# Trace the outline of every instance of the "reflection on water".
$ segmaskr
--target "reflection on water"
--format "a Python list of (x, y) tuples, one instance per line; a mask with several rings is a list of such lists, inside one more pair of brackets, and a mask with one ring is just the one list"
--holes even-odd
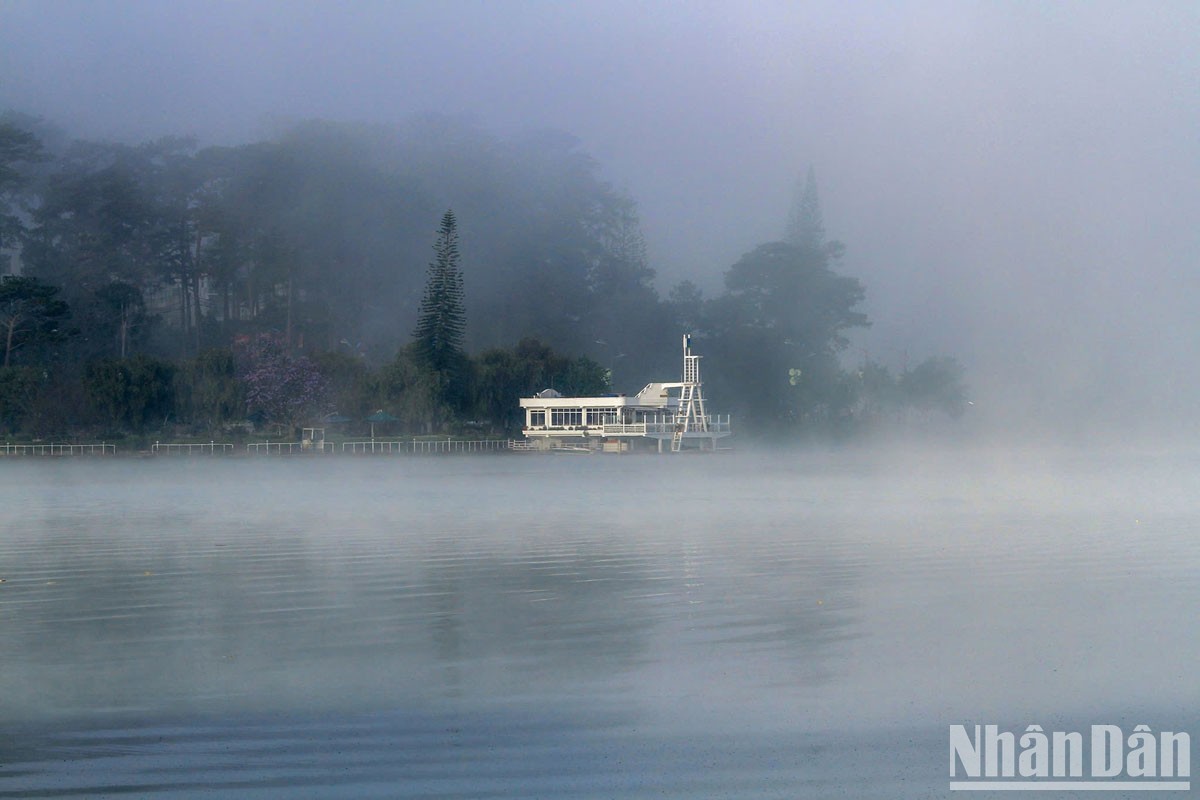
[(0, 797), (122, 794), (323, 797), (464, 796), (926, 796), (945, 792), (945, 733), (948, 723), (1072, 719), (1107, 723), (1132, 712), (1175, 723), (1198, 708), (1195, 605), (1200, 596), (1200, 468), (1163, 456), (1081, 457), (1074, 454), (844, 453), (785, 458), (621, 458), (494, 457), (428, 460), (0, 463), (0, 714)]

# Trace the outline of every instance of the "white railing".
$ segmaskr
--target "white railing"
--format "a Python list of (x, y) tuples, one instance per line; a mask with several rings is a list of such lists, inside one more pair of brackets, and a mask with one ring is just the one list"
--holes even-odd
[(596, 452), (600, 450), (603, 444), (597, 439), (591, 439), (580, 443), (577, 439), (566, 442), (554, 440), (542, 440), (536, 443), (531, 441), (510, 440), (507, 448), (513, 451), (548, 453), (553, 452)]
[(247, 443), (247, 453), (253, 455), (270, 455), (334, 453), (333, 443), (304, 441), (305, 442), (271, 442)]
[(447, 440), (373, 441), (356, 441), (342, 443), (342, 453), (359, 454), (420, 454), (497, 452), (511, 449), (508, 440)]
[(28, 445), (6, 444), (0, 445), (0, 455), (57, 456), (104, 455), (115, 455), (116, 449), (114, 444), (101, 443), (99, 444), (48, 444)]
[[(462, 440), (430, 441), (414, 441), (413, 445), (426, 445), (425, 449), (416, 450), (413, 452), (436, 452), (457, 453), (480, 452), (497, 452), (509, 449), (508, 439), (464, 439)], [(434, 445), (432, 450), (428, 449), (427, 445)]]
[(607, 424), (603, 426), (603, 434), (607, 436), (620, 435), (643, 435), (648, 432), (646, 423), (631, 423), (629, 424)]
[(232, 454), (234, 450), (234, 445), (230, 443), (217, 443), (209, 441), (211, 443), (165, 443), (155, 442), (151, 447), (151, 453), (156, 454), (177, 455)]
[(375, 441), (359, 441), (343, 442), (342, 447), (342, 453), (361, 454), (383, 454), (404, 452), (404, 446), (408, 443), (397, 441)]
[[(639, 423), (604, 425), (602, 431), (605, 436), (631, 435), (665, 435), (674, 434), (681, 423), (669, 418), (660, 418)], [(690, 428), (687, 434), (706, 434), (731, 433), (730, 415), (711, 417), (704, 417), (707, 424), (707, 430), (701, 431), (694, 427)]]

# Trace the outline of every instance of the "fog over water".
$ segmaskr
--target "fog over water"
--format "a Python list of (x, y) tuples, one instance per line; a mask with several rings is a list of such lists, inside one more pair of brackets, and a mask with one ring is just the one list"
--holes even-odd
[(705, 456), (0, 460), (0, 797), (944, 797), (948, 724), (1044, 725), (1045, 730), (1145, 724), (1199, 735), (1200, 461), (1196, 454), (1200, 203), (1200, 7), (1193, 3), (918, 3), (52, 2), (0, 1), (0, 107), (35, 115), (79, 138), (130, 141), (193, 133), (203, 145), (255, 142), (307, 118), (394, 124), (424, 113), (463, 115), (499, 135), (549, 128), (569, 132), (637, 202), (660, 294), (687, 277), (712, 294), (740, 255), (782, 234), (797, 177), (815, 168), (827, 234), (848, 246), (837, 270), (864, 283), (872, 328), (854, 334), (845, 363), (871, 358), (896, 371), (936, 354), (964, 363), (973, 403), (962, 428), (993, 434), (953, 448), (899, 441), (762, 453), (735, 439), (736, 453)]
[(1185, 365), (1196, 349), (1200, 198), (1197, 152), (1200, 13), (1194, 3), (751, 3), (357, 3), (350, 6), (287, 3), (5, 2), (0, 4), (0, 105), (46, 117), (78, 136), (140, 140), (168, 133), (196, 134), (204, 142), (241, 142), (271, 134), (281, 121), (315, 117), (389, 123), (423, 112), (466, 114), (500, 132), (550, 127), (574, 133), (614, 182), (638, 200), (662, 290), (685, 276), (712, 290), (729, 264), (757, 244), (780, 237), (796, 178), (811, 164), (818, 172), (827, 232), (849, 246), (842, 269), (866, 283), (872, 327), (853, 346), (896, 369), (932, 354), (954, 354), (969, 367), (978, 418), (1069, 432), (1194, 426), (1197, 380)]
[(781, 796), (942, 796), (948, 724), (1083, 726), (1098, 723), (1195, 731), (1200, 700), (1193, 672), (1200, 654), (1194, 610), (1200, 594), (1197, 457), (1145, 452), (902, 450), (757, 457), (510, 457), (0, 463), (0, 505), (21, 510), (0, 519), (0, 797), (133, 794), (244, 796)]

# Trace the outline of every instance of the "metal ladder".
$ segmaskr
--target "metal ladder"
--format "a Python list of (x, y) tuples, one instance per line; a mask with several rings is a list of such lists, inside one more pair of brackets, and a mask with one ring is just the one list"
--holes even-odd
[(691, 430), (707, 432), (707, 420), (701, 388), (699, 357), (691, 353), (691, 334), (683, 336), (684, 361), (679, 409), (675, 419), (676, 424), (671, 443), (671, 452), (681, 452), (684, 434)]
[(671, 448), (671, 452), (680, 452), (685, 433), (691, 429), (693, 420), (697, 420), (697, 427), (703, 427), (703, 422), (697, 419), (696, 406), (698, 400), (702, 409), (702, 402), (700, 392), (699, 357), (691, 355), (689, 336), (685, 341), (685, 351), (683, 377), (680, 399), (680, 412), (676, 417), (676, 428), (673, 435)]

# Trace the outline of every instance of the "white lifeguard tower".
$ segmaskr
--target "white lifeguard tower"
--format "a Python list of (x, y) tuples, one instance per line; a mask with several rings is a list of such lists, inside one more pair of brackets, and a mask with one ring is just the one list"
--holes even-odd
[(703, 396), (699, 357), (691, 352), (691, 334), (683, 336), (683, 372), (681, 381), (648, 384), (634, 396), (613, 394), (596, 397), (565, 397), (553, 389), (545, 390), (532, 397), (519, 400), (527, 416), (523, 432), (532, 449), (586, 451), (627, 452), (652, 446), (659, 452), (681, 452), (685, 450), (717, 450), (717, 441), (732, 434), (729, 416), (709, 416)]

